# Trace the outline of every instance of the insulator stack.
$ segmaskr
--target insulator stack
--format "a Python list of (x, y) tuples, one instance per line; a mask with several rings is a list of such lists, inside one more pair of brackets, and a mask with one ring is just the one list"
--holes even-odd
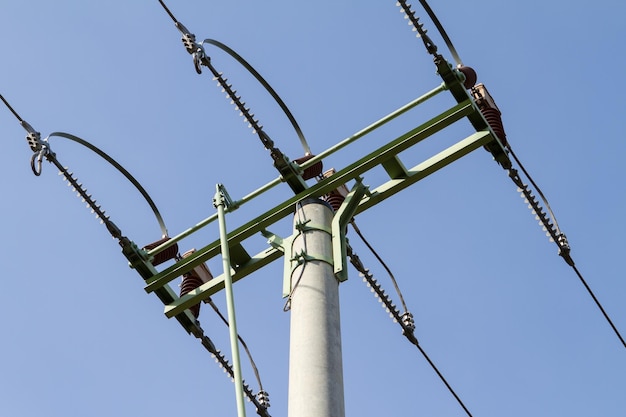
[[(213, 278), (211, 273), (205, 263), (202, 263), (184, 274), (180, 287), (180, 297), (192, 291)], [(189, 308), (196, 319), (199, 315), (200, 303), (199, 303)], [(186, 258), (195, 253), (195, 249), (191, 249), (182, 255), (182, 259)]]
[[(203, 283), (201, 278), (192, 270), (184, 275), (182, 281), (180, 285), (180, 297), (194, 290), (199, 287)], [(188, 308), (192, 314), (196, 318), (198, 318), (200, 310), (200, 303), (199, 303)]]
[(402, 319), (398, 310), (394, 303), (390, 299), (377, 281), (373, 277), (369, 270), (370, 269), (363, 269), (360, 273), (360, 275), (367, 284), (371, 287), (371, 291), (375, 294), (376, 298), (380, 301), (382, 305), (390, 315), (396, 322), (402, 322)]
[(498, 138), (505, 147), (507, 144), (506, 135), (504, 129), (500, 111), (496, 108), (489, 107), (483, 106), (485, 107), (480, 107), (480, 110), (483, 115)]
[(345, 199), (345, 197), (335, 191), (334, 191), (326, 195), (324, 199), (329, 203), (335, 212), (340, 208)]
[[(259, 415), (264, 416), (269, 416), (266, 410), (269, 406), (265, 407), (255, 396), (252, 391), (249, 385), (243, 381), (243, 390), (249, 402), (254, 403), (257, 409)], [(234, 371), (228, 360), (225, 357), (219, 350), (214, 350), (216, 351), (211, 352), (216, 362), (232, 380), (234, 377)], [(265, 393), (268, 399), (270, 396)], [(261, 391), (260, 393), (265, 391)]]
[(96, 219), (99, 219), (101, 224), (104, 223), (107, 229), (113, 238), (120, 239), (122, 238), (122, 232), (106, 215), (104, 211), (92, 198), (78, 181), (73, 177), (73, 173), (69, 172), (67, 167), (63, 167), (55, 157), (52, 154), (48, 156), (49, 161), (55, 165), (59, 170), (59, 175), (63, 176), (64, 181), (68, 181), (68, 186), (73, 186), (73, 191), (77, 193), (77, 196), (82, 198), (83, 202), (86, 202), (86, 207), (91, 208), (91, 212), (95, 214)]
[(494, 100), (484, 85), (482, 83), (476, 85), (471, 89), (471, 93), (478, 107), (491, 128), (501, 142), (503, 146), (507, 146), (506, 136), (502, 122), (501, 113)]
[[(312, 165), (304, 170), (302, 176), (304, 180), (307, 180), (319, 176), (322, 172), (323, 166), (321, 160)], [(316, 155), (308, 154), (304, 156), (295, 160), (296, 163), (300, 165), (314, 157)]]
[[(236, 95), (236, 91), (232, 89), (232, 85), (228, 83), (228, 79), (224, 78), (222, 73), (217, 71), (213, 66), (209, 64), (209, 68), (214, 76), (214, 81), (217, 81), (217, 85), (222, 88), (222, 92), (226, 93), (226, 98), (230, 98), (231, 102), (240, 113), (240, 116), (242, 116), (254, 133), (262, 133), (262, 127), (259, 123), (259, 121), (255, 119), (249, 108), (246, 107), (245, 103), (241, 101), (241, 97)], [(267, 135), (260, 135), (262, 142), (266, 149), (273, 149), (274, 144)]]
[(419, 17), (416, 16), (414, 11), (411, 8), (412, 6), (404, 0), (400, 0), (395, 4), (401, 8), (401, 12), (405, 15), (405, 19), (409, 20), (408, 25), (413, 26), (412, 30), (417, 33), (416, 37), (422, 38), (423, 41), (429, 54), (433, 54), (433, 55), (437, 52), (437, 48), (427, 35), (427, 30), (423, 28), (423, 24), (419, 23)]
[(515, 169), (509, 169), (509, 175), (517, 186), (521, 197), (525, 199), (524, 202), (528, 204), (528, 208), (531, 210), (539, 224), (542, 227), (550, 241), (556, 243), (559, 249), (559, 254), (569, 265), (574, 266), (574, 262), (570, 255), (570, 247), (566, 237), (558, 228), (548, 217), (533, 194), (528, 185), (523, 183)]
[[(153, 266), (156, 266), (162, 263), (175, 258), (178, 253), (178, 244), (176, 243), (171, 246), (160, 252), (155, 255), (152, 261)], [(169, 236), (149, 244), (143, 247), (143, 250), (151, 250), (157, 247), (170, 240)]]
[(535, 216), (538, 221), (539, 225), (543, 227), (547, 237), (549, 237), (550, 241), (556, 241), (558, 245), (558, 232), (553, 224), (549, 219), (530, 189), (529, 189), (527, 184), (518, 184), (520, 193), (520, 197), (524, 198), (524, 202), (529, 205), (527, 206)]
[[(340, 208), (345, 199), (349, 193), (349, 191), (345, 184), (342, 184), (336, 189), (332, 191), (323, 198), (329, 203), (335, 212)], [(323, 173), (323, 178), (325, 179), (330, 177), (336, 173), (335, 169), (332, 168), (327, 171)]]

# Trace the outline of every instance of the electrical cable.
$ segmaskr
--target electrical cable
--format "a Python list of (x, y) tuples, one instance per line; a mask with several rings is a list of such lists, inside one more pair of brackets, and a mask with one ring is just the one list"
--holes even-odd
[(401, 291), (393, 273), (384, 261), (373, 247), (364, 236), (361, 231), (356, 224), (353, 218), (350, 223), (357, 234), (363, 242), (387, 272), (395, 288), (397, 294), (405, 311), (408, 311), (408, 309)]
[[(442, 37), (445, 43), (452, 55), (458, 67), (464, 66), (460, 57), (452, 43), (447, 33), (434, 12), (425, 0), (418, 0), (432, 21)], [(405, 1), (401, 0), (399, 1)]]
[(176, 18), (162, 0), (158, 1), (173, 21), (178, 30), (183, 34), (183, 43), (188, 52), (193, 55), (196, 70), (200, 75), (202, 66), (206, 66), (212, 73), (219, 86), (227, 93), (227, 96), (239, 111), (241, 115), (253, 130), (253, 133), (257, 133), (260, 139), (266, 148), (271, 151), (272, 157), (276, 160), (283, 155), (278, 148), (274, 148), (274, 144), (255, 119), (253, 114), (250, 113), (250, 109), (245, 107), (245, 103), (241, 102), (241, 97), (236, 95), (236, 91), (232, 90), (232, 85), (228, 84), (222, 73), (218, 71), (211, 65), (210, 58), (206, 54), (203, 47), (205, 43), (218, 47), (227, 53), (246, 69), (266, 90), (276, 102), (289, 120), (293, 127), (300, 141), (306, 155), (310, 155), (311, 151), (305, 137), (294, 116), (275, 90), (271, 86), (260, 74), (259, 72), (234, 50), (221, 42), (213, 39), (205, 39), (202, 43), (198, 44), (194, 35), (181, 23)]
[[(215, 346), (209, 337), (204, 334), (200, 339), (202, 346), (212, 355), (216, 362), (232, 380), (234, 377), (234, 371), (232, 366), (223, 354)], [(257, 411), (257, 414), (263, 417), (271, 417), (267, 409), (268, 405), (264, 404), (266, 392), (261, 391), (255, 396), (248, 384), (243, 381), (243, 390), (249, 401), (253, 403)]]
[[(292, 282), (290, 290), (285, 303), (283, 307), (283, 312), (288, 312), (291, 308), (291, 303), (293, 295), (298, 287), (303, 277), (303, 275), (307, 265), (307, 261), (306, 258), (298, 258), (297, 260), (301, 261), (302, 267), (299, 274), (297, 280), (293, 284), (293, 273), (295, 269), (291, 271), (290, 280)], [(302, 219), (303, 213), (301, 209), (302, 207), (302, 203), (300, 200), (296, 205), (296, 212), (298, 215), (298, 224), (305, 224), (307, 220), (306, 219)], [(305, 254), (307, 251), (307, 243), (306, 234), (302, 233), (302, 229), (298, 229), (299, 231), (298, 236), (302, 235), (303, 246)], [(289, 253), (293, 253), (293, 247), (295, 239), (291, 239), (291, 247)]]
[(0, 94), (0, 99), (16, 118), (21, 124), (23, 121), (23, 120), (20, 116), (13, 108), (3, 96), (4, 95)]
[[(300, 283), (307, 265), (306, 260), (303, 264), (302, 268), (300, 269), (300, 273), (298, 277), (290, 290), (289, 294), (287, 295), (287, 299), (283, 307), (283, 312), (288, 312), (291, 308), (291, 304), (293, 296)], [(292, 270), (291, 279), (293, 283), (293, 272)]]
[(626, 349), (626, 342), (604, 309), (579, 271), (575, 265), (571, 265), (573, 269), (588, 292), (596, 304), (615, 333), (621, 342)]
[[(556, 243), (559, 249), (559, 254), (569, 266), (571, 266), (581, 282), (624, 347), (626, 349), (626, 342), (623, 337), (586, 281), (583, 276), (577, 268), (570, 252), (571, 250), (565, 234), (561, 232), (557, 225), (556, 220), (543, 194), (519, 161), (512, 151), (511, 153), (528, 179), (534, 187), (543, 200), (551, 215), (551, 219), (548, 219), (541, 206), (532, 193), (527, 184), (523, 183), (516, 169), (509, 169), (509, 176), (518, 187), (518, 190), (525, 199), (525, 202), (535, 215), (539, 223), (543, 228), (550, 240)], [(508, 150), (511, 150), (509, 144)]]
[(127, 179), (131, 182), (133, 186), (137, 189), (147, 202), (156, 218), (162, 233), (163, 237), (168, 236), (168, 232), (163, 219), (156, 205), (148, 193), (135, 177), (120, 164), (118, 162), (96, 146), (77, 136), (68, 133), (60, 132), (53, 132), (47, 137), (61, 137), (78, 143), (86, 147), (98, 155), (119, 171)]
[(405, 19), (409, 19), (409, 25), (413, 25), (413, 31), (417, 32), (417, 37), (421, 38), (428, 53), (436, 57), (438, 48), (432, 41), (427, 34), (427, 30), (423, 28), (423, 24), (419, 23), (419, 17), (416, 16), (414, 11), (411, 9), (411, 5), (406, 2), (406, 0), (398, 0), (396, 5), (400, 7), (402, 12), (405, 14)]
[[(264, 391), (258, 369), (249, 349), (243, 338), (238, 334), (237, 336), (239, 341), (246, 352), (249, 359), (250, 363), (256, 378), (259, 385), (260, 391)], [(227, 327), (230, 327), (229, 323), (227, 319), (221, 312), (215, 303), (209, 298), (208, 303), (212, 308), (215, 312), (221, 319)]]
[[(626, 348), (626, 342), (587, 283), (582, 275), (576, 267), (570, 253), (571, 249), (565, 235), (560, 229), (555, 216), (544, 194), (529, 174), (502, 134), (500, 139), (504, 141), (505, 146), (528, 180), (532, 185), (544, 203), (551, 219), (548, 219), (546, 215), (526, 184), (523, 183), (517, 171), (510, 167), (506, 168), (511, 178), (522, 194), (539, 223), (551, 240), (555, 242), (559, 248), (559, 254), (574, 271), (624, 347)], [(438, 49), (426, 35), (426, 31), (406, 0), (398, 0), (397, 4), (405, 14), (405, 18), (410, 19), (409, 23), (423, 40), (428, 52), (434, 55)], [(448, 35), (433, 11), (425, 0), (419, 0), (421, 4), (437, 28), (454, 58), (459, 68), (463, 66), (462, 62)], [(496, 110), (498, 115), (497, 124), (501, 124), (498, 110), (490, 107), (491, 112)], [(489, 117), (484, 114), (484, 108), (482, 111), (487, 121)]]
[[(437, 29), (448, 49), (452, 55), (458, 67), (463, 67), (462, 61), (450, 38), (435, 13), (426, 1), (427, 0), (419, 0), (420, 3)], [(409, 24), (413, 25), (413, 30), (418, 32), (418, 37), (424, 38), (426, 36), (428, 42), (424, 40), (428, 52), (432, 54), (436, 53), (437, 48), (427, 36), (422, 24), (419, 23), (419, 18), (415, 17), (415, 13), (411, 8), (412, 6), (405, 0), (398, 0), (396, 5), (401, 7), (401, 11), (405, 13), (405, 18), (410, 20)]]
[(302, 131), (295, 118), (287, 106), (278, 94), (264, 78), (260, 74), (257, 70), (235, 51), (226, 45), (214, 39), (205, 39), (202, 44), (207, 43), (215, 46), (226, 52), (243, 66), (249, 73), (253, 75), (272, 97), (280, 107), (289, 120), (298, 136), (305, 153), (308, 155), (312, 153)]
[(41, 175), (41, 165), (44, 157), (59, 169), (59, 171), (78, 194), (88, 205), (97, 216), (106, 226), (114, 238), (120, 239), (122, 235), (120, 230), (113, 224), (105, 213), (91, 196), (76, 179), (69, 170), (57, 161), (55, 153), (51, 151), (49, 144), (49, 138), (54, 137), (61, 137), (78, 143), (86, 147), (101, 157), (114, 167), (128, 179), (144, 198), (152, 210), (156, 218), (162, 233), (164, 237), (167, 236), (167, 230), (162, 217), (156, 205), (147, 192), (135, 178), (124, 168), (120, 164), (99, 148), (85, 140), (77, 136), (62, 132), (53, 132), (46, 138), (41, 141), (39, 132), (37, 132), (24, 120), (19, 115), (1, 94), (0, 99), (16, 118), (27, 132), (27, 140), (34, 153), (31, 159), (31, 169), (36, 176)]
[(523, 165), (514, 152), (511, 146), (507, 142), (507, 149), (518, 165), (526, 177), (533, 186), (541, 198), (545, 205), (550, 215), (555, 228), (558, 234), (562, 234), (561, 233), (556, 217), (553, 212), (546, 198), (541, 190), (527, 171)]
[(401, 315), (395, 306), (375, 279), (368, 269), (366, 269), (358, 256), (354, 252), (350, 245), (347, 245), (347, 255), (351, 263), (360, 274), (390, 315), (401, 327), (405, 338), (417, 348), (461, 407), (469, 417), (473, 416), (452, 387), (419, 343), (414, 333), (415, 327), (413, 316), (410, 312), (406, 311)]

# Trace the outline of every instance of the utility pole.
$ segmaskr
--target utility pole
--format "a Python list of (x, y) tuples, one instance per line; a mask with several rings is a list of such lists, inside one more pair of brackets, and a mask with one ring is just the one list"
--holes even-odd
[(294, 237), (291, 253), (291, 270), (291, 288), (289, 301), (291, 308), (289, 375), (288, 417), (341, 417), (345, 416), (339, 300), (339, 283), (334, 275), (332, 263), (332, 242), (331, 223), (333, 216), (333, 211), (327, 203), (317, 199), (307, 199), (296, 204), (294, 223)]

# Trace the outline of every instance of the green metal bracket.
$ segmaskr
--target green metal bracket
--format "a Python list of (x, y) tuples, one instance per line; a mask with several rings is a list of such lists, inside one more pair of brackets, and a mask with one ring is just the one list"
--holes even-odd
[[(286, 238), (282, 238), (264, 229), (261, 233), (268, 239), (268, 242), (274, 249), (282, 251), (284, 253), (291, 252), (294, 236), (292, 235)], [(291, 276), (292, 270), (291, 266), (292, 260), (287, 256), (283, 256), (283, 286), (282, 293), (284, 298), (288, 297), (291, 291)]]
[(346, 255), (347, 251), (346, 246), (346, 235), (347, 225), (354, 215), (361, 200), (367, 191), (368, 187), (362, 184), (361, 179), (357, 177), (357, 181), (350, 193), (346, 197), (342, 204), (335, 214), (331, 224), (332, 232), (332, 242), (334, 270), (335, 277), (341, 282), (347, 280)]

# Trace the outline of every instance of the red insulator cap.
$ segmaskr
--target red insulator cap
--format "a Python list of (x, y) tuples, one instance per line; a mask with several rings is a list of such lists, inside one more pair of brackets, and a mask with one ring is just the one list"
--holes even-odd
[[(319, 176), (322, 172), (322, 160), (305, 169), (302, 175), (303, 180), (308, 180), (315, 177)], [(300, 165), (307, 161), (316, 155), (308, 154), (304, 156), (293, 161)]]
[(473, 68), (465, 66), (462, 66), (458, 68), (458, 70), (465, 75), (464, 87), (467, 89), (471, 88), (476, 84), (477, 80), (477, 74), (475, 70)]

